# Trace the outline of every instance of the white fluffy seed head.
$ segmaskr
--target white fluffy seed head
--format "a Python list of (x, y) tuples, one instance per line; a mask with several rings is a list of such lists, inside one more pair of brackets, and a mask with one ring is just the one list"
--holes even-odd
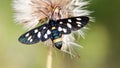
[(64, 35), (62, 36), (63, 40), (63, 44), (61, 50), (73, 56), (74, 56), (74, 52), (73, 54), (74, 50), (73, 52), (74, 48), (72, 47), (76, 46), (77, 47), (81, 47), (82, 49), (82, 46), (76, 43), (75, 44), (75, 39), (72, 33), (68, 35)]
[[(41, 21), (47, 18), (47, 19), (51, 18), (55, 20), (57, 19), (68, 18), (70, 16), (87, 16), (91, 13), (90, 12), (84, 9), (83, 10), (83, 6), (87, 5), (89, 3), (82, 0), (13, 0), (13, 7), (15, 11), (15, 13), (14, 17), (16, 22), (24, 25), (25, 27), (30, 29), (34, 27), (39, 23), (41, 23)], [(59, 7), (56, 7), (57, 6)]]

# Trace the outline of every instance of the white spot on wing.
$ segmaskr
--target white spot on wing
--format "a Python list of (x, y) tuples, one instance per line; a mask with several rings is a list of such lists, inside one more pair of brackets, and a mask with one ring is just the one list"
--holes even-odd
[(33, 36), (29, 36), (27, 40), (29, 41), (32, 37)]
[(73, 28), (72, 27), (70, 23), (67, 23), (67, 25), (69, 28)]
[(30, 42), (34, 41), (32, 40), (34, 39), (30, 39)]
[(63, 22), (60, 22), (60, 24), (63, 24)]
[(77, 24), (81, 24), (81, 22), (76, 22)]
[(46, 29), (45, 25), (43, 28), (44, 29)]
[(50, 30), (47, 30), (47, 33), (48, 35), (52, 33), (51, 32)]
[(47, 33), (46, 35), (45, 33), (44, 38), (47, 39), (48, 37)]
[(27, 37), (31, 34), (28, 33), (24, 36)]
[(81, 19), (82, 18), (77, 18), (75, 19), (80, 21)]
[(38, 31), (38, 29), (36, 29), (35, 28), (34, 33), (37, 33)]
[(72, 20), (70, 19), (68, 19), (68, 22), (72, 22)]
[(63, 32), (66, 33), (67, 31), (67, 29), (63, 28)]
[(79, 24), (76, 26), (81, 27), (81, 25)]
[(58, 27), (58, 31), (62, 31), (62, 28), (60, 27)]
[(38, 31), (37, 37), (40, 38), (41, 37), (41, 33), (39, 32)]

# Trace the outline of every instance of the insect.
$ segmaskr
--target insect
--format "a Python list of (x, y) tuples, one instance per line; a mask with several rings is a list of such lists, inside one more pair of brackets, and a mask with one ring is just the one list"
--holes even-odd
[(53, 43), (53, 44), (56, 48), (61, 49), (62, 45), (62, 35), (66, 34), (70, 34), (72, 32), (70, 31), (75, 31), (82, 28), (83, 27), (88, 23), (89, 19), (88, 17), (84, 16), (77, 16), (79, 17), (63, 18), (65, 19), (54, 20), (50, 19), (49, 22), (44, 24), (29, 31), (20, 36), (18, 40), (22, 43), (25, 44), (34, 44), (40, 41), (44, 42), (45, 41), (49, 39), (51, 39)]

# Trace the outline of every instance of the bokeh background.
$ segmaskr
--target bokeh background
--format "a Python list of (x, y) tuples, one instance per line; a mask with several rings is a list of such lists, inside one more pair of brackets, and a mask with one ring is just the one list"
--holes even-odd
[[(78, 52), (80, 56), (80, 58), (70, 58), (72, 57), (54, 48), (53, 55), (53, 68), (120, 68), (120, 0), (92, 0), (90, 5), (88, 9), (93, 11), (95, 12), (90, 15), (94, 17), (95, 17), (96, 22), (92, 23), (90, 23), (88, 27), (90, 28), (86, 33), (86, 39), (78, 39), (77, 42), (80, 42), (81, 46), (82, 44), (84, 48), (79, 49)], [(13, 20), (13, 10), (11, 6), (12, 5), (12, 1), (10, 0), (0, 0), (0, 68), (46, 68), (46, 60), (48, 52), (48, 48), (41, 43), (42, 44), (39, 43), (35, 45), (30, 46), (26, 46), (18, 42), (18, 40), (17, 40), (20, 35), (25, 32), (20, 25), (16, 25)]]

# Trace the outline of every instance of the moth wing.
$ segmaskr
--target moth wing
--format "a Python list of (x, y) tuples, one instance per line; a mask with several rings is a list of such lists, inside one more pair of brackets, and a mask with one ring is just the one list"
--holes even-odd
[(47, 34), (49, 30), (50, 31), (48, 28), (48, 25), (46, 24), (44, 24), (31, 30), (27, 32), (20, 36), (18, 40), (22, 43), (25, 44), (32, 44), (36, 43), (40, 41), (44, 41), (50, 38), (51, 35), (49, 31), (49, 34)]
[(63, 25), (74, 31), (79, 29), (83, 27), (89, 22), (89, 18), (85, 16), (77, 16), (79, 17), (74, 17), (68, 18), (57, 20), (57, 24), (58, 23), (61, 25)]

